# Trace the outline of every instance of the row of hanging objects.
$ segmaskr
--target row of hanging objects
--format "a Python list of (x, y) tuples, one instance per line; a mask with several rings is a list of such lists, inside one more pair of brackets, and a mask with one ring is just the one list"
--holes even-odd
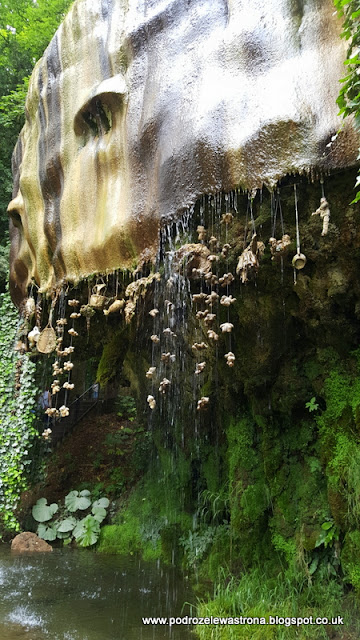
[[(71, 381), (71, 375), (74, 365), (72, 361), (72, 355), (75, 349), (73, 345), (73, 338), (78, 336), (78, 332), (74, 329), (75, 320), (82, 315), (75, 309), (79, 306), (80, 301), (76, 299), (70, 299), (67, 304), (73, 309), (69, 318), (73, 320), (72, 327), (65, 332), (70, 336), (70, 345), (64, 347), (65, 329), (68, 323), (65, 313), (65, 308), (56, 322), (56, 330), (57, 334), (56, 343), (56, 359), (52, 366), (54, 379), (51, 385), (51, 394), (54, 400), (55, 405), (47, 409), (46, 412), (50, 417), (57, 418), (66, 418), (69, 414), (69, 408), (67, 405), (68, 392), (74, 389), (74, 385)], [(65, 397), (63, 405), (57, 408), (57, 398), (61, 388), (65, 390)], [(68, 377), (63, 383), (60, 379), (64, 374)]]

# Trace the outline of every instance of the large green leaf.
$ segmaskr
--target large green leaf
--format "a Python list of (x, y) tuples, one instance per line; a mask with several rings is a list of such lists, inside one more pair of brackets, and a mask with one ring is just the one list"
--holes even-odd
[(32, 509), (32, 514), (34, 519), (38, 522), (42, 523), (50, 520), (53, 516), (58, 510), (58, 506), (55, 502), (50, 505), (47, 505), (47, 500), (44, 498), (40, 498), (37, 502)]
[(69, 532), (73, 530), (77, 523), (77, 520), (73, 517), (71, 516), (67, 518), (58, 523), (57, 528), (57, 532), (60, 533), (65, 533)]
[(38, 536), (44, 540), (49, 541), (53, 541), (57, 538), (57, 533), (55, 524), (52, 524), (48, 526), (43, 524), (39, 524), (37, 531)]
[(85, 547), (91, 546), (97, 542), (100, 532), (100, 524), (91, 514), (79, 521), (73, 531), (73, 535), (80, 546)]
[(93, 505), (93, 509), (97, 507), (101, 507), (105, 509), (109, 506), (110, 502), (109, 502), (108, 498), (104, 497), (98, 500), (94, 501)]
[(100, 523), (104, 520), (107, 514), (107, 513), (105, 509), (101, 507), (97, 507), (93, 506), (92, 511), (92, 513), (95, 519)]
[(91, 493), (85, 490), (80, 493), (77, 491), (71, 491), (65, 498), (65, 505), (68, 509), (72, 513), (78, 510), (85, 510), (91, 505), (91, 501), (88, 496)]

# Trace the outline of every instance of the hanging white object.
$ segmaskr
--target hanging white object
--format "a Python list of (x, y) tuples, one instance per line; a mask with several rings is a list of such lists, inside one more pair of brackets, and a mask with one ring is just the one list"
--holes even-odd
[(297, 252), (293, 258), (292, 263), (293, 267), (297, 270), (303, 269), (305, 265), (307, 260), (305, 255), (301, 253), (300, 246), (299, 222), (298, 219), (297, 195), (296, 190), (296, 184), (294, 184), (295, 209), (296, 227)]

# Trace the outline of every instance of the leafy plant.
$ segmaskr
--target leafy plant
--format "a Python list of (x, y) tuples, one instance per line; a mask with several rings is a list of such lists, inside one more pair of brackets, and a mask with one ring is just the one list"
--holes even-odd
[(54, 503), (50, 505), (47, 505), (47, 498), (40, 498), (32, 509), (32, 514), (35, 520), (41, 523), (51, 520), (52, 516), (58, 511), (58, 504)]
[[(102, 497), (92, 502), (90, 492), (87, 490), (77, 491), (73, 490), (65, 497), (64, 506), (61, 508), (55, 503), (48, 505), (46, 498), (39, 499), (32, 509), (33, 518), (39, 523), (37, 530), (37, 534), (46, 541), (53, 541), (57, 538), (61, 540), (67, 545), (73, 537), (79, 545), (83, 547), (91, 546), (96, 543), (100, 534), (100, 525), (106, 517), (109, 504), (108, 498)], [(87, 510), (89, 513), (79, 519), (74, 515), (76, 511), (83, 512)], [(53, 519), (56, 513), (58, 518)]]
[(332, 545), (339, 540), (339, 529), (336, 524), (332, 521), (327, 521), (322, 524), (321, 528), (321, 532), (316, 542), (315, 547), (318, 547), (323, 544), (325, 548)]
[[(340, 108), (339, 115), (345, 116), (354, 115), (356, 129), (360, 130), (360, 84), (359, 71), (360, 57), (359, 53), (360, 39), (359, 16), (360, 18), (360, 6), (358, 0), (334, 0), (335, 6), (343, 21), (343, 26), (342, 37), (346, 39), (349, 43), (345, 64), (347, 67), (347, 73), (341, 81), (342, 85), (337, 101)], [(360, 199), (360, 191), (359, 189), (352, 203), (357, 203)], [(360, 186), (360, 174), (358, 174), (355, 186), (357, 190)]]
[(71, 491), (65, 498), (65, 504), (67, 508), (70, 512), (74, 512), (78, 510), (84, 510), (88, 508), (91, 504), (91, 500), (89, 499), (90, 493), (87, 489), (80, 492), (76, 491)]
[(305, 404), (305, 406), (308, 410), (309, 412), (313, 412), (318, 410), (320, 404), (316, 403), (316, 397), (312, 397), (310, 401)]
[(0, 295), (0, 365), (1, 371), (0, 388), (0, 526), (5, 530), (20, 530), (14, 513), (21, 492), (26, 489), (34, 461), (34, 447), (39, 440), (39, 436), (36, 428), (36, 401), (38, 392), (35, 383), (35, 365), (27, 356), (14, 350), (19, 320), (17, 311), (10, 299), (10, 294), (7, 292)]
[(136, 415), (136, 404), (134, 398), (131, 396), (122, 396), (116, 401), (117, 414), (120, 418), (127, 419), (132, 420), (130, 419), (135, 419)]

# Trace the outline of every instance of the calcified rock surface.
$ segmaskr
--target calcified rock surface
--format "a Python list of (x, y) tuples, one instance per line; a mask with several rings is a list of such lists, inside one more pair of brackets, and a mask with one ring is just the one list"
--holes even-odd
[(340, 28), (331, 0), (296, 2), (289, 0), (231, 0), (77, 0), (32, 74), (26, 108), (26, 122), (14, 154), (14, 199), (9, 207), (12, 242), (11, 263), (12, 298), (19, 303), (32, 277), (46, 291), (64, 279), (75, 281), (89, 274), (132, 265), (155, 254), (161, 218), (177, 215), (201, 194), (241, 186), (251, 189), (273, 184), (286, 173), (345, 166), (354, 163), (356, 143), (350, 126), (330, 152), (325, 147), (340, 125), (336, 103), (346, 46), (339, 38)]

